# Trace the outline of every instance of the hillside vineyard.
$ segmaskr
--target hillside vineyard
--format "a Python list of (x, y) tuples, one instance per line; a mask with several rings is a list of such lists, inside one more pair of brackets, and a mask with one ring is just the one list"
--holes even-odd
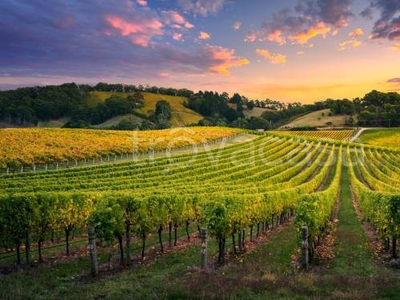
[[(114, 230), (140, 232), (139, 237), (145, 239), (147, 235), (172, 224), (177, 227), (194, 222), (209, 229), (210, 233), (220, 241), (220, 260), (223, 260), (225, 239), (238, 230), (259, 228), (260, 224), (271, 223), (280, 218), (295, 214), (295, 221), (298, 227), (307, 225), (312, 240), (317, 237), (332, 215), (342, 174), (345, 170), (349, 172), (353, 189), (366, 216), (376, 225), (383, 237), (395, 239), (399, 232), (400, 216), (398, 210), (400, 203), (400, 153), (375, 148), (340, 142), (314, 141), (296, 137), (284, 137), (266, 134), (247, 142), (213, 150), (176, 156), (89, 167), (42, 172), (2, 175), (0, 183), (0, 212), (1, 240), (8, 245), (21, 244), (28, 234), (38, 241), (52, 230), (66, 231), (67, 236), (74, 228), (85, 228), (94, 216), (107, 211), (119, 217)], [(104, 232), (110, 224), (96, 222), (96, 229), (99, 233)]]

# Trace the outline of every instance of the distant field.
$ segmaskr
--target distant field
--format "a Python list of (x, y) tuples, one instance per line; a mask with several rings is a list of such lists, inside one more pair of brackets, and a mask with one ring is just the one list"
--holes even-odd
[(321, 127), (340, 126), (344, 126), (348, 117), (348, 116), (339, 115), (333, 116), (329, 116), (330, 111), (329, 109), (325, 109), (314, 112), (308, 114), (300, 117), (285, 125), (292, 128), (297, 127), (312, 126)]
[(364, 131), (356, 141), (356, 142), (360, 142), (376, 146), (390, 147), (400, 149), (400, 128), (394, 128), (390, 129), (376, 129)]
[(186, 127), (166, 130), (142, 131), (125, 131), (103, 130), (79, 129), (42, 128), (0, 129), (0, 168), (38, 165), (48, 163), (78, 160), (124, 153), (147, 152), (151, 149), (160, 150), (200, 144), (226, 137), (243, 131), (239, 129), (214, 127)]
[(317, 130), (315, 131), (276, 131), (279, 135), (292, 136), (301, 136), (314, 138), (323, 139), (330, 139), (337, 140), (346, 141), (351, 138), (355, 131), (351, 130)]
[[(260, 117), (261, 116), (263, 112), (270, 111), (275, 111), (267, 108), (255, 107), (253, 109), (249, 110), (245, 105), (243, 108), (243, 113), (246, 118), (256, 117)], [(228, 103), (229, 107), (236, 109), (236, 104)]]
[[(183, 104), (187, 99), (183, 97), (155, 94), (153, 93), (141, 92), (144, 97), (144, 105), (141, 109), (135, 110), (139, 113), (143, 114), (148, 115), (149, 111), (154, 111), (157, 102), (161, 100), (165, 100), (169, 102), (171, 106), (172, 114), (172, 118), (171, 120), (172, 126), (176, 127), (181, 126), (198, 123), (204, 117), (190, 109), (186, 108)], [(123, 97), (125, 97), (131, 93), (107, 92), (91, 92), (89, 98), (87, 102), (89, 106), (95, 106), (98, 102), (103, 102), (112, 95), (117, 95)]]
[(124, 115), (116, 116), (98, 125), (92, 125), (92, 127), (102, 129), (104, 128), (105, 129), (109, 128), (113, 126), (117, 126), (122, 120), (128, 120), (133, 121), (140, 125), (143, 119), (134, 115), (131, 115), (127, 114), (129, 115)]
[(60, 128), (64, 126), (70, 119), (65, 117), (63, 118), (58, 119), (54, 120), (51, 120), (46, 122), (42, 121), (39, 122), (37, 126), (39, 127), (54, 128)]

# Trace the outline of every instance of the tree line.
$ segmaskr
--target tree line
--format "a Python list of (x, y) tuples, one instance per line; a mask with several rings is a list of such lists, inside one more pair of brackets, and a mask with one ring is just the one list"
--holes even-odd
[[(297, 102), (287, 103), (269, 99), (261, 100), (251, 100), (235, 92), (231, 97), (227, 92), (200, 91), (196, 93), (190, 90), (138, 85), (110, 84), (101, 82), (93, 86), (85, 84), (67, 83), (56, 86), (28, 87), (5, 91), (0, 91), (0, 121), (11, 126), (35, 126), (41, 121), (47, 121), (67, 117), (70, 121), (64, 127), (85, 128), (100, 124), (117, 115), (135, 114), (140, 117), (143, 121), (125, 119), (109, 129), (148, 129), (167, 128), (171, 127), (171, 108), (169, 102), (161, 100), (156, 106), (155, 110), (148, 115), (139, 114), (134, 110), (143, 106), (145, 100), (140, 92), (149, 92), (158, 94), (187, 97), (185, 105), (205, 117), (196, 125), (205, 126), (228, 126), (252, 129), (273, 129), (283, 125), (292, 119), (301, 115), (324, 109), (330, 109), (330, 115), (347, 115), (347, 125), (392, 127), (400, 125), (400, 94), (393, 92), (386, 93), (373, 90), (362, 98), (348, 99), (328, 99), (310, 104), (304, 104)], [(93, 107), (88, 105), (87, 100), (91, 91), (127, 93), (125, 95), (114, 95)], [(245, 117), (245, 111), (250, 111), (257, 107), (266, 110), (259, 116)]]

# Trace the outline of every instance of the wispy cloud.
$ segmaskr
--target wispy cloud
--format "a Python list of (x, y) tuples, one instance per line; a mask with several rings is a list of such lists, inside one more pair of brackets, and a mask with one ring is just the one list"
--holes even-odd
[(189, 29), (194, 28), (194, 25), (187, 21), (179, 12), (171, 10), (167, 10), (169, 11), (164, 11), (162, 12), (164, 21), (165, 24), (172, 28), (177, 29), (182, 29), (184, 28)]
[(209, 33), (201, 31), (199, 34), (198, 39), (202, 40), (206, 40), (211, 38), (211, 35)]
[(252, 32), (248, 32), (245, 37), (244, 40), (246, 42), (252, 42), (256, 41), (257, 37), (257, 34), (255, 32), (251, 31)]
[(195, 15), (207, 16), (210, 15), (217, 13), (223, 6), (225, 2), (225, 0), (177, 0), (178, 4), (184, 11), (192, 13)]
[(387, 82), (388, 83), (390, 87), (390, 91), (399, 91), (400, 89), (400, 78), (390, 78), (392, 79), (388, 79)]
[(339, 50), (343, 51), (344, 50), (354, 48), (360, 47), (362, 44), (362, 42), (354, 40), (348, 40), (350, 41), (345, 41), (340, 43), (339, 46)]
[(287, 62), (287, 59), (285, 55), (281, 54), (272, 54), (266, 49), (256, 49), (256, 53), (260, 56), (264, 58), (265, 60), (269, 60), (272, 64), (282, 64)]
[(236, 21), (233, 25), (234, 26), (232, 26), (234, 30), (239, 30), (241, 27), (242, 23), (240, 21)]
[(392, 50), (400, 50), (400, 44), (395, 44), (390, 47)]

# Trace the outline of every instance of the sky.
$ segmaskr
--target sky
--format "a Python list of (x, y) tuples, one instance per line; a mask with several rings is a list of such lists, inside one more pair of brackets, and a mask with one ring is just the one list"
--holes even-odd
[(264, 100), (268, 98), (281, 101), (310, 103), (331, 98), (337, 99), (361, 97), (374, 89), (384, 92), (400, 91), (400, 0), (175, 0), (0, 0), (0, 90), (26, 86), (60, 84), (66, 82), (84, 83), (93, 85), (99, 82), (145, 85), (207, 91), (238, 93), (250, 99)]

